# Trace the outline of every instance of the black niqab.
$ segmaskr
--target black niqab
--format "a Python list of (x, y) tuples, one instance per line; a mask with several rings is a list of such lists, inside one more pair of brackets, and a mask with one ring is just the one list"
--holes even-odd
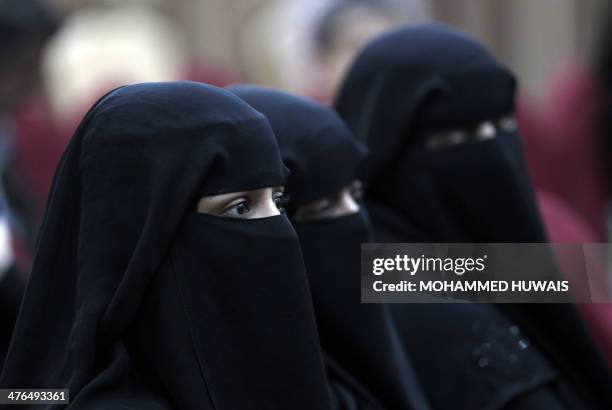
[[(363, 207), (360, 212), (335, 218), (328, 218), (312, 221), (292, 220), (301, 243), (311, 288), (322, 346), (329, 356), (352, 375), (389, 409), (422, 409), (427, 407), (386, 305), (360, 304), (360, 244), (370, 240), (370, 223)], [(301, 205), (336, 193), (362, 176), (366, 149), (354, 139), (340, 118), (330, 109), (312, 101), (285, 93), (255, 86), (241, 85), (229, 88), (268, 118), (277, 138), (283, 160), (291, 172), (286, 189), (293, 203), (289, 213)], [(346, 408), (362, 408), (344, 401)], [(332, 377), (337, 366), (331, 366)]]
[(247, 221), (194, 213), (196, 201), (201, 196), (283, 185), (286, 175), (268, 120), (231, 93), (211, 86), (189, 82), (139, 84), (123, 87), (106, 94), (86, 115), (69, 144), (55, 174), (32, 271), (0, 383), (3, 388), (69, 388), (72, 408), (87, 408), (280, 409), (329, 409), (329, 400), (309, 292), (296, 234), (284, 215)]
[[(372, 41), (358, 56), (341, 87), (335, 106), (355, 135), (367, 144), (371, 152), (366, 201), (374, 227), (376, 240), (383, 242), (542, 242), (546, 240), (522, 157), (519, 136), (516, 131), (500, 129), (494, 138), (432, 149), (428, 143), (435, 133), (469, 129), (485, 121), (494, 121), (513, 114), (515, 85), (512, 75), (495, 60), (485, 48), (464, 34), (441, 25), (427, 24), (396, 29)], [(568, 305), (438, 305), (397, 305), (393, 309), (424, 385), (435, 408), (502, 408), (513, 398), (542, 386), (544, 393), (559, 371), (571, 386), (571, 394), (555, 391), (569, 408), (584, 406), (593, 398), (607, 408), (610, 398), (609, 379), (573, 308)], [(523, 352), (516, 352), (520, 339), (531, 345)], [(571, 404), (574, 389), (584, 402), (578, 405)], [(519, 358), (517, 367), (504, 362)], [(483, 346), (494, 351), (483, 356)], [(542, 399), (533, 396), (533, 404)]]
[(427, 148), (427, 137), (437, 132), (466, 128), (513, 113), (515, 82), (511, 74), (496, 62), (486, 49), (465, 35), (442, 26), (430, 25), (401, 28), (384, 35), (370, 43), (357, 58), (342, 86), (335, 107), (356, 136), (367, 144), (371, 151), (367, 200), (377, 234), (404, 241), (415, 235), (417, 240), (435, 242), (464, 242), (476, 237), (483, 242), (542, 242), (545, 238), (532, 197), (531, 186), (522, 161), (519, 138), (517, 132), (508, 132), (476, 145), (468, 143), (445, 149), (431, 150)]

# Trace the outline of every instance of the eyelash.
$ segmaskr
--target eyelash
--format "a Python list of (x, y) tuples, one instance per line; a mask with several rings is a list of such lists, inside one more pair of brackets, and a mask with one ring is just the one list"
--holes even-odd
[(313, 210), (311, 211), (316, 212), (323, 212), (330, 208), (333, 202), (329, 199), (324, 199), (317, 203)]
[[(242, 206), (246, 207), (246, 211), (242, 212), (237, 212), (237, 215), (241, 216), (249, 212), (250, 212), (249, 200), (243, 197), (239, 202), (229, 206), (224, 209), (221, 213), (226, 215), (231, 213), (232, 210), (236, 210)], [(281, 192), (277, 192), (273, 198), (273, 201), (281, 213), (285, 213), (285, 207), (289, 201), (290, 197)]]
[(285, 194), (279, 191), (278, 195), (273, 198), (273, 200), (278, 209), (281, 213), (285, 213), (285, 208), (287, 204), (288, 204), (290, 200), (290, 196)]
[[(315, 207), (316, 208), (311, 211), (316, 213), (325, 211), (332, 206), (334, 202), (332, 198), (327, 198), (320, 201)], [(363, 188), (361, 184), (354, 184), (349, 188), (350, 194), (355, 201), (360, 200), (363, 195)]]
[(350, 188), (350, 193), (354, 200), (358, 200), (362, 198), (363, 194), (363, 186), (361, 182), (355, 182)]
[(246, 200), (243, 200), (239, 202), (226, 208), (222, 211), (222, 214), (230, 214), (234, 210), (238, 210), (240, 206), (244, 206), (246, 207), (246, 211), (241, 213), (237, 211), (236, 214), (239, 215), (244, 215), (244, 214), (249, 212), (250, 208)]

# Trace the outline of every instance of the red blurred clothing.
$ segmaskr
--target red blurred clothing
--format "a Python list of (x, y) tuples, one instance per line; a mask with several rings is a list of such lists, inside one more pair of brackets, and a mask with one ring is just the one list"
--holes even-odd
[(60, 131), (49, 115), (48, 110), (41, 97), (34, 96), (13, 113), (13, 117), (15, 129), (14, 150), (13, 154), (19, 171), (27, 185), (29, 191), (37, 202), (36, 206), (41, 212), (44, 207), (55, 168), (68, 140)]
[[(586, 70), (576, 66), (565, 71), (555, 81), (548, 97), (541, 103), (522, 97), (517, 111), (528, 168), (534, 183), (544, 224), (551, 242), (562, 243), (579, 243), (606, 242), (606, 210), (610, 189), (608, 158), (604, 144), (606, 134), (604, 89), (593, 75)], [(612, 368), (612, 304), (583, 304), (578, 307), (594, 339)], [(562, 269), (569, 270), (570, 266), (563, 266), (564, 261), (559, 261)]]
[(607, 164), (608, 159), (603, 146), (606, 130), (604, 121), (605, 109), (603, 95), (603, 89), (593, 75), (579, 67), (572, 67), (562, 73), (553, 84), (550, 94), (540, 103), (523, 96), (520, 100), (517, 113), (523, 138), (526, 161), (536, 189), (554, 194), (579, 215), (596, 235), (596, 241), (604, 240), (605, 211), (610, 191)]

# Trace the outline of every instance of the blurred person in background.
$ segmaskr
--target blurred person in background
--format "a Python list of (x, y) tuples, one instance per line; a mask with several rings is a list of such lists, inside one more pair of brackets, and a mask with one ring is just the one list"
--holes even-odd
[[(517, 113), (524, 144), (526, 162), (535, 187), (544, 224), (551, 242), (558, 243), (600, 243), (610, 241), (610, 194), (612, 190), (612, 142), (612, 124), (609, 113), (612, 106), (611, 88), (612, 57), (611, 36), (612, 7), (606, 4), (597, 22), (599, 27), (594, 56), (588, 61), (575, 61), (558, 69), (549, 84), (547, 93), (541, 101), (525, 94), (519, 99)], [(612, 365), (612, 303), (580, 304), (580, 311), (607, 360), (608, 364)], [(611, 264), (609, 260), (601, 263)]]
[[(460, 32), (441, 25), (422, 25), (394, 30), (375, 39), (359, 54), (340, 89), (334, 105), (355, 135), (367, 144), (371, 151), (370, 170), (365, 191), (365, 200), (372, 219), (376, 242), (405, 242), (534, 243), (547, 241), (523, 161), (514, 112), (515, 80), (511, 73), (497, 62), (483, 46)], [(610, 375), (571, 305), (412, 304), (392, 306), (392, 311), (432, 406), (439, 409), (608, 409), (612, 404)]]
[(361, 46), (374, 36), (403, 22), (419, 21), (425, 19), (428, 13), (427, 3), (422, 0), (315, 0), (275, 0), (263, 2), (246, 16), (242, 24), (240, 40), (240, 52), (244, 79), (254, 83), (281, 89), (310, 97), (324, 103), (330, 102), (338, 83), (349, 63)]
[(52, 35), (59, 26), (59, 18), (44, 0), (26, 0), (17, 2), (8, 0), (1, 0), (0, 6), (0, 156), (3, 190), (7, 204), (7, 211), (13, 214), (13, 232), (27, 246), (31, 246), (33, 242), (34, 230), (31, 207), (31, 199), (32, 193), (28, 191), (28, 184), (23, 184), (22, 165), (20, 155), (21, 142), (20, 137), (20, 111), (32, 98), (36, 98), (40, 89), (40, 64), (45, 46)]
[(20, 139), (17, 113), (27, 99), (35, 94), (39, 86), (39, 66), (45, 45), (59, 25), (59, 18), (44, 0), (0, 0), (0, 370), (2, 366), (19, 306), (34, 240), (36, 222), (33, 207), (33, 194), (19, 165), (19, 151)]
[(336, 0), (271, 0), (260, 2), (249, 10), (242, 20), (238, 40), (242, 79), (249, 82), (309, 96), (316, 95), (317, 80), (312, 63), (309, 57), (313, 27), (317, 16), (325, 10), (329, 3)]
[(40, 83), (36, 94), (14, 113), (17, 141), (16, 152), (21, 173), (32, 188), (32, 201), (36, 216), (34, 225), (38, 226), (49, 190), (54, 169), (70, 135), (89, 106), (108, 89), (120, 85), (138, 82), (187, 79), (222, 85), (235, 79), (233, 75), (212, 68), (204, 62), (194, 60), (186, 46), (186, 36), (176, 17), (171, 11), (175, 5), (163, 0), (155, 1), (128, 0), (124, 1), (102, 0), (50, 0), (54, 7), (65, 16), (56, 34), (46, 46), (41, 56)]
[(300, 240), (312, 295), (322, 348), (324, 352), (332, 396), (338, 401), (334, 408), (345, 409), (382, 408), (400, 410), (429, 408), (386, 304), (360, 304), (360, 255), (361, 243), (370, 241), (371, 229), (366, 211), (360, 202), (361, 183), (366, 159), (366, 148), (352, 136), (343, 122), (334, 111), (311, 100), (267, 88), (250, 85), (235, 85), (228, 88), (268, 118), (278, 142), (282, 158), (291, 173), (286, 186), (286, 193), (290, 199), (286, 209)]
[(188, 56), (182, 32), (173, 21), (156, 7), (156, 2), (108, 2), (93, 2), (75, 10), (66, 18), (62, 27), (48, 47), (43, 63), (43, 76), (45, 91), (53, 120), (60, 127), (65, 140), (72, 133), (89, 106), (107, 90), (121, 85), (142, 82), (167, 81), (184, 79), (188, 63)]
[(409, 1), (393, 0), (337, 0), (330, 3), (326, 10), (317, 18), (313, 32), (313, 48), (312, 52), (320, 84), (318, 85), (319, 97), (322, 101), (331, 102), (351, 63), (361, 48), (373, 38), (395, 26), (404, 23), (425, 20), (428, 12), (427, 2), (414, 0)]

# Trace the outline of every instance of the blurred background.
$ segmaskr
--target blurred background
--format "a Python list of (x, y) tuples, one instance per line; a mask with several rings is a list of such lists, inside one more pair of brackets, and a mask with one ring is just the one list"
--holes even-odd
[(9, 228), (13, 250), (6, 256), (27, 270), (55, 166), (69, 138), (90, 105), (106, 91), (118, 85), (135, 82), (187, 79), (222, 85), (239, 81), (278, 87), (329, 103), (350, 62), (363, 44), (381, 32), (400, 24), (437, 20), (464, 29), (486, 44), (500, 60), (514, 70), (520, 82), (520, 95), (517, 113), (524, 138), (525, 154), (552, 240), (574, 242), (594, 242), (607, 240), (612, 155), (609, 119), (612, 72), (612, 29), (610, 9), (606, 0), (120, 0), (0, 0), (0, 168), (3, 176), (0, 191), (0, 221)]

